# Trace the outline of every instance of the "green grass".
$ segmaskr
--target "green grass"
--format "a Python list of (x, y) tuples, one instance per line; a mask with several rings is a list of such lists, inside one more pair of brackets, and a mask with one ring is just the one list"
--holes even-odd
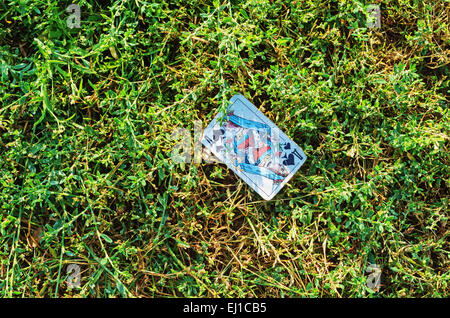
[[(82, 17), (80, 30), (66, 27), (68, 1), (42, 0), (9, 0), (0, 2), (0, 297), (207, 297), (448, 297), (449, 283), (449, 108), (449, 0), (371, 1), (382, 6), (382, 29), (365, 29), (364, 2), (355, 0), (331, 1), (316, 0), (172, 1), (170, 5), (147, 1), (79, 1)], [(169, 136), (178, 127), (192, 130), (195, 119), (206, 125), (235, 93), (242, 93), (303, 148), (309, 160), (273, 200), (266, 202), (222, 164), (178, 165), (170, 160), (170, 152), (177, 142)], [(365, 286), (370, 262), (381, 266), (383, 284), (376, 291)], [(66, 281), (68, 264), (81, 266), (81, 288), (69, 289)]]

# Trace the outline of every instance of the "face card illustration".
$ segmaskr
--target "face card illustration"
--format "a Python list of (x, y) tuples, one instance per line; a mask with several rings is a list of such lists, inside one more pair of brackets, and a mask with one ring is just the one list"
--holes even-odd
[(230, 99), (231, 104), (227, 110), (226, 115), (218, 114), (203, 132), (202, 144), (212, 152), (218, 159), (224, 163), (262, 197), (266, 200), (272, 199), (290, 179), (306, 160), (306, 156), (300, 147), (296, 144), (242, 95), (235, 95)]

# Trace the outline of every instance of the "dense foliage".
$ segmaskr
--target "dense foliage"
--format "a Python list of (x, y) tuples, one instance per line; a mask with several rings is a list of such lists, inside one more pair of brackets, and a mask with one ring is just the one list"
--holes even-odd
[[(378, 1), (382, 14), (381, 29), (366, 29), (366, 3), (355, 0), (329, 1), (318, 0), (178, 1), (77, 1), (81, 9), (80, 29), (67, 27), (69, 1), (5, 0), (0, 3), (0, 296), (25, 297), (205, 296), (222, 297), (356, 297), (448, 297), (449, 267), (448, 221), (449, 143), (449, 0)], [(170, 151), (179, 142), (170, 136), (179, 126), (194, 131), (194, 120), (201, 120), (205, 127), (235, 93), (242, 93), (303, 148), (309, 159), (274, 200), (266, 202), (223, 165), (206, 163), (179, 165), (170, 160)], [(373, 290), (366, 285), (368, 265), (377, 263), (382, 273), (381, 287)], [(81, 269), (81, 288), (69, 289), (67, 265), (76, 263)]]

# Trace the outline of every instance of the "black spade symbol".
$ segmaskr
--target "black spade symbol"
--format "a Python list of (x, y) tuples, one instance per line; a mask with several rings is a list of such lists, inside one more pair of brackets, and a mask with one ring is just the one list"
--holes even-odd
[(289, 154), (288, 159), (283, 161), (283, 164), (286, 165), (293, 165), (294, 163), (294, 156), (291, 152), (291, 154)]

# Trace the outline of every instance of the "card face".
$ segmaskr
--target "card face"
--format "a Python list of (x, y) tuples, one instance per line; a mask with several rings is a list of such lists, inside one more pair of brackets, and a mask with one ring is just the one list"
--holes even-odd
[(226, 115), (219, 113), (203, 132), (202, 144), (212, 152), (220, 161), (224, 163), (262, 197), (266, 200), (272, 199), (290, 179), (306, 160), (306, 156), (300, 147), (296, 144), (250, 102), (243, 95), (235, 95), (230, 99), (231, 104), (227, 110)]

